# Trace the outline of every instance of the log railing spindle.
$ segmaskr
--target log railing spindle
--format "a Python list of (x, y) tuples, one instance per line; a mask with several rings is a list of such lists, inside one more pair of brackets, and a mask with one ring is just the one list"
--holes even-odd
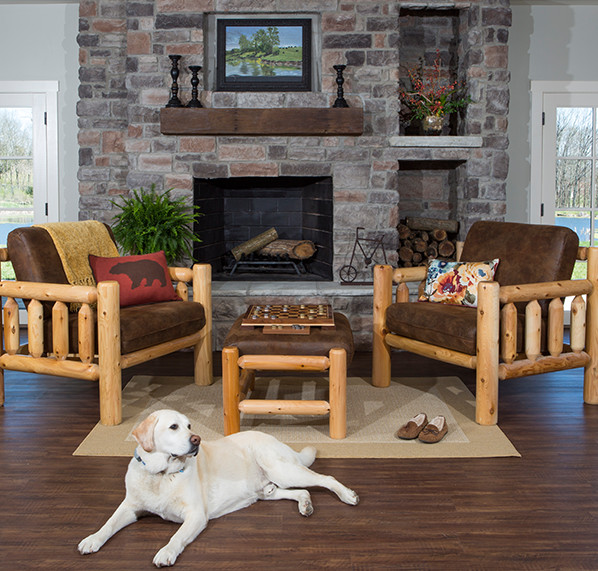
[(514, 361), (517, 355), (517, 312), (516, 307), (512, 302), (504, 305), (501, 311), (501, 356), (503, 361), (510, 364)]
[(571, 306), (570, 344), (572, 350), (577, 353), (583, 350), (585, 346), (586, 326), (586, 313), (585, 309), (586, 305), (582, 296), (576, 296), (573, 300)]
[(532, 300), (527, 304), (525, 314), (525, 352), (528, 359), (534, 361), (541, 355), (541, 308), (537, 300)]
[(29, 304), (27, 309), (28, 317), (28, 338), (29, 354), (34, 357), (41, 357), (43, 353), (44, 347), (43, 314), (43, 304), (38, 300), (32, 299)]
[(179, 297), (184, 301), (188, 301), (188, 287), (186, 283), (181, 281), (178, 281), (176, 285), (176, 292)]
[(90, 363), (93, 361), (95, 352), (95, 324), (94, 313), (89, 304), (83, 304), (78, 313), (78, 347), (80, 360), (84, 363)]
[(52, 311), (52, 325), (53, 347), (53, 352), (56, 358), (60, 360), (64, 360), (68, 354), (69, 341), (68, 330), (68, 308), (66, 304), (60, 301), (56, 301), (53, 306)]
[(401, 283), (397, 286), (396, 293), (396, 303), (407, 303), (409, 300), (409, 291), (408, 287), (406, 283)]
[(562, 353), (563, 347), (564, 317), (564, 308), (561, 298), (555, 298), (549, 303), (548, 314), (548, 352), (554, 357), (556, 357)]
[(6, 352), (11, 355), (16, 354), (20, 346), (19, 331), (19, 312), (18, 305), (14, 298), (8, 297), (5, 303), (4, 310), (4, 325), (5, 347)]

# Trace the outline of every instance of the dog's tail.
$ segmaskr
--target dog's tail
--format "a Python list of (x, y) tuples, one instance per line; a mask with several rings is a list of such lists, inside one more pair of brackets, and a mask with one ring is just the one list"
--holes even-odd
[(311, 466), (315, 459), (317, 451), (315, 447), (311, 446), (307, 446), (302, 449), (298, 454), (300, 460), (303, 465), (307, 467)]

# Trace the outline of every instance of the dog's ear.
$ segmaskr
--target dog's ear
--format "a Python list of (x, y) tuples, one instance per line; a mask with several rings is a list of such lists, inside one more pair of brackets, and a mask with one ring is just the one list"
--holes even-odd
[(154, 428), (158, 420), (158, 416), (156, 413), (152, 413), (132, 431), (132, 435), (138, 443), (147, 452), (152, 452), (154, 448)]

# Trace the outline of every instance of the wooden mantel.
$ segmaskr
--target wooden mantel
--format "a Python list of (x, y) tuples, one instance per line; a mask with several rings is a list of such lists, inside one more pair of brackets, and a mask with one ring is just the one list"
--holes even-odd
[(363, 131), (363, 109), (358, 108), (192, 108), (163, 108), (160, 113), (160, 130), (163, 135), (241, 135), (264, 136), (298, 136), (361, 135)]

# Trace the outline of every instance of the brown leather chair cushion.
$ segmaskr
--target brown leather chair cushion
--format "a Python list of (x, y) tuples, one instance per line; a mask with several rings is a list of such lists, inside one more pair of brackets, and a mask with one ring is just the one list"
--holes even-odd
[(17, 280), (22, 281), (69, 284), (63, 268), (61, 260), (50, 235), (45, 229), (34, 227), (24, 227), (15, 229), (8, 234), (7, 245), (10, 259), (14, 268)]
[(312, 327), (309, 335), (276, 334), (264, 334), (261, 328), (241, 327), (242, 316), (238, 318), (231, 328), (224, 341), (224, 347), (235, 346), (239, 349), (239, 354), (290, 355), (317, 355), (322, 356), (327, 355), (332, 348), (344, 348), (347, 355), (347, 363), (351, 362), (354, 353), (353, 334), (348, 320), (342, 313), (334, 313), (335, 329), (323, 327)]
[[(416, 302), (412, 303), (395, 303), (388, 307), (386, 315), (386, 324), (388, 329), (398, 335), (472, 355), (476, 355), (477, 312), (476, 308), (428, 302)], [(519, 313), (517, 327), (517, 352), (523, 351), (524, 341), (524, 315)], [(546, 320), (542, 320), (541, 343), (542, 351), (546, 346)]]
[[(572, 230), (562, 227), (486, 221), (474, 223), (468, 233), (461, 257), (462, 261), (481, 261), (500, 258), (495, 278), (501, 285), (509, 285), (570, 279), (577, 255), (578, 237)], [(416, 340), (472, 355), (476, 355), (477, 312), (475, 308), (428, 302), (394, 303), (386, 310), (386, 328), (393, 333)], [(525, 303), (517, 304), (518, 313), (517, 351), (523, 351)], [(545, 322), (542, 326), (542, 348), (546, 345)], [(548, 302), (541, 302), (545, 313)]]
[(494, 278), (503, 286), (508, 285), (564, 280), (570, 279), (576, 259), (579, 242), (578, 235), (569, 228), (554, 226), (485, 221), (481, 221), (473, 224), (467, 235), (461, 257), (462, 261), (481, 261), (497, 258), (501, 259)]
[[(121, 353), (125, 354), (186, 336), (201, 330), (206, 324), (204, 308), (200, 303), (189, 301), (174, 301), (126, 307), (121, 308)], [(77, 314), (69, 314), (69, 344), (71, 353), (78, 352)], [(52, 349), (52, 333), (51, 320), (47, 319), (44, 322), (44, 347), (49, 353)]]
[(412, 303), (395, 303), (388, 307), (386, 314), (386, 324), (389, 331), (398, 335), (472, 355), (476, 354), (476, 332), (477, 312), (475, 308), (428, 302), (414, 302)]
[[(124, 354), (183, 337), (204, 328), (206, 322), (204, 309), (201, 303), (174, 301), (121, 308), (121, 353)], [(45, 229), (34, 227), (22, 227), (10, 232), (7, 239), (7, 245), (17, 280), (25, 281), (68, 284), (60, 258), (50, 235)], [(52, 302), (44, 302), (45, 311), (44, 332), (45, 351), (52, 351), (51, 310)], [(71, 352), (78, 352), (77, 313), (69, 314), (69, 343)], [(107, 227), (114, 240), (111, 229)]]

